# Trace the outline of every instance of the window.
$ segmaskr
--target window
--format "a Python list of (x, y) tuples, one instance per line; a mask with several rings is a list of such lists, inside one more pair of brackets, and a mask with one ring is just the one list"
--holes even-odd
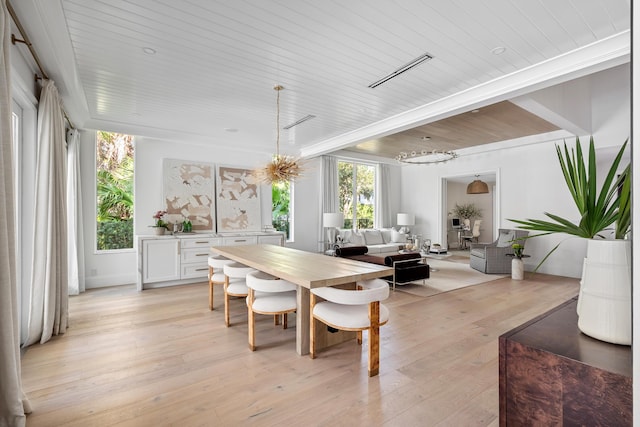
[(98, 131), (96, 141), (96, 152), (97, 200), (97, 250), (101, 251), (106, 250), (129, 249), (133, 248), (133, 178), (134, 174), (133, 147), (133, 137), (128, 135)]
[(375, 166), (350, 162), (338, 161), (339, 189), (339, 208), (344, 215), (345, 219), (345, 228), (364, 229), (369, 228), (373, 228), (374, 222), (374, 199), (375, 177)]
[(284, 182), (276, 182), (272, 183), (272, 225), (276, 230), (284, 232), (286, 240), (288, 241), (292, 240), (292, 205), (292, 193), (293, 185), (288, 181)]

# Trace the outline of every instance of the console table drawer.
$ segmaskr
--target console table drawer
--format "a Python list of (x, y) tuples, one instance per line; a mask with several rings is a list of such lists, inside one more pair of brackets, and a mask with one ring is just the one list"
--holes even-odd
[(204, 248), (208, 249), (211, 246), (220, 245), (222, 239), (218, 238), (208, 238), (194, 238), (184, 239), (186, 238), (181, 239), (181, 248)]
[(235, 237), (223, 237), (223, 246), (229, 246), (250, 245), (257, 244), (257, 236), (239, 236)]
[(182, 265), (181, 270), (181, 279), (197, 278), (201, 278), (200, 277), (204, 278), (208, 277), (208, 265), (205, 263), (204, 265), (198, 264), (192, 264)]
[(200, 263), (207, 266), (207, 261), (210, 254), (209, 250), (209, 246), (199, 248), (189, 248), (181, 250), (181, 263)]

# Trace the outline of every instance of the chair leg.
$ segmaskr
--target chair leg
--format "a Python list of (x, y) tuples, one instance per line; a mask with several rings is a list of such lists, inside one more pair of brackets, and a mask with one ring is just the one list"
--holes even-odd
[(213, 286), (212, 278), (213, 276), (213, 269), (210, 265), (209, 268), (209, 273), (208, 277), (209, 281), (209, 307), (210, 311), (213, 310), (214, 293)]
[(363, 334), (362, 330), (358, 330), (360, 331), (357, 331), (357, 342), (360, 346), (362, 344), (363, 340)]
[(371, 326), (369, 330), (369, 346), (368, 368), (369, 378), (378, 375), (379, 371), (379, 312), (380, 310), (379, 301), (375, 301), (369, 304), (369, 317), (371, 322)]
[(312, 293), (310, 293), (310, 306), (309, 310), (310, 316), (310, 325), (309, 354), (311, 359), (315, 359), (316, 356), (315, 351), (315, 341), (316, 337), (315, 330), (315, 320), (313, 314), (313, 310), (316, 303), (316, 296)]
[(249, 306), (248, 311), (248, 319), (249, 341), (249, 348), (252, 352), (256, 350), (255, 339), (255, 314), (251, 308)]
[(278, 314), (274, 314), (274, 326), (276, 326), (280, 325), (280, 318)]
[(287, 329), (288, 327), (288, 313), (283, 313), (282, 316), (283, 329)]
[(226, 274), (225, 276), (224, 290), (225, 314), (225, 324), (228, 328), (230, 325), (229, 302), (229, 296), (227, 292), (227, 289), (229, 285), (229, 278)]

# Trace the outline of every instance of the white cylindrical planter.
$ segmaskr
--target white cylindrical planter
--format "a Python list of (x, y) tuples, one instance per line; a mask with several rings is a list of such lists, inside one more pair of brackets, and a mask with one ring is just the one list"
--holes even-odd
[(158, 235), (164, 235), (166, 230), (166, 228), (164, 227), (154, 227), (155, 234)]
[(578, 327), (584, 333), (596, 339), (616, 344), (631, 345), (632, 337), (632, 321), (631, 314), (632, 310), (631, 289), (631, 242), (627, 240), (596, 240), (592, 239), (588, 241), (587, 256), (584, 262), (578, 305)]
[(524, 278), (524, 264), (522, 260), (522, 259), (513, 257), (512, 262), (512, 279), (515, 280), (523, 280)]

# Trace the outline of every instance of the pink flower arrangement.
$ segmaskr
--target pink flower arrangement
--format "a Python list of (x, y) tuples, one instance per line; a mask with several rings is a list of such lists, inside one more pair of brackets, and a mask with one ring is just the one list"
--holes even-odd
[(157, 211), (153, 216), (154, 220), (155, 218), (155, 223), (154, 227), (165, 227), (166, 229), (167, 224), (163, 218), (167, 213), (166, 209), (161, 211)]

